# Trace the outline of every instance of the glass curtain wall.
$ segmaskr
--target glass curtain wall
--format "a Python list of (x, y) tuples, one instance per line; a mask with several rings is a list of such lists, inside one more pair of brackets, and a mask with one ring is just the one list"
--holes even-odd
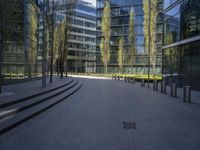
[[(108, 73), (119, 73), (120, 71), (117, 60), (118, 54), (118, 47), (119, 39), (122, 35), (124, 38), (124, 58), (123, 73), (129, 73), (133, 72), (139, 74), (147, 74), (148, 63), (147, 56), (147, 52), (144, 46), (144, 42), (143, 24), (144, 16), (142, 0), (110, 0), (111, 14), (111, 35), (110, 42), (111, 58), (108, 67)], [(101, 28), (101, 21), (106, 0), (97, 0), (97, 55), (97, 73), (104, 73), (105, 71), (101, 57), (100, 48), (100, 42), (102, 37)], [(131, 61), (131, 55), (129, 42), (128, 38), (129, 30), (129, 18), (131, 7), (135, 8), (134, 9), (135, 15), (135, 21), (136, 55), (134, 62), (134, 68), (131, 67), (132, 62)], [(156, 39), (157, 47), (157, 54), (158, 52), (157, 61), (157, 72), (161, 74), (161, 60), (162, 54), (161, 56), (162, 50), (162, 15), (159, 14), (158, 20), (157, 31), (157, 41)], [(158, 1), (160, 2), (158, 7), (161, 11), (163, 6), (162, 1)]]
[(63, 16), (67, 16), (67, 17), (69, 21), (70, 29), (68, 41), (68, 57), (67, 55), (68, 63), (68, 70), (69, 72), (82, 73), (92, 73), (96, 72), (96, 19), (96, 11), (95, 6), (94, 6), (90, 3), (89, 3), (82, 1), (73, 1), (68, 3), (64, 3), (62, 10), (58, 10), (58, 13), (56, 17), (57, 22), (59, 22), (63, 20)]
[[(27, 0), (25, 4), (25, 0), (2, 0), (3, 8), (2, 12), (3, 14), (3, 20), (4, 24), (3, 27), (3, 63), (3, 73), (6, 79), (22, 79), (28, 77), (29, 73), (29, 77), (33, 77), (37, 71), (36, 58), (37, 60), (37, 36), (38, 14), (38, 9), (35, 1), (31, 1)], [(27, 51), (27, 53), (24, 52)]]
[[(168, 83), (176, 82), (180, 86), (187, 85), (191, 85), (193, 89), (200, 90), (200, 0), (188, 0), (186, 1), (177, 1), (168, 6), (165, 11), (164, 9), (165, 14), (164, 23), (164, 32), (163, 63), (163, 74)], [(164, 2), (168, 3), (167, 0)]]

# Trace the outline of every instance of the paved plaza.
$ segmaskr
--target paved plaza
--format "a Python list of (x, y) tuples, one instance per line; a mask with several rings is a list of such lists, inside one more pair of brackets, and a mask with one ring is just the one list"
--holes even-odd
[[(125, 83), (127, 82), (104, 79), (95, 79), (77, 78), (83, 85), (80, 90), (65, 100), (37, 116), (8, 132), (0, 136), (0, 150), (86, 150), (200, 150), (200, 106), (198, 99), (199, 93), (195, 91), (195, 104), (183, 103), (181, 97), (176, 98), (172, 98), (167, 94), (163, 94), (158, 91), (154, 91), (145, 87), (141, 87), (139, 83), (135, 84)], [(128, 125), (124, 126), (125, 121)]]

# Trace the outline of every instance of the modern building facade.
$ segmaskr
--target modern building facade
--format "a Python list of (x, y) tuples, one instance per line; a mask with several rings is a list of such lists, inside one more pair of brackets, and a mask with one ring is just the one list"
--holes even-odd
[(60, 21), (66, 16), (68, 20), (70, 29), (68, 41), (68, 54), (67, 59), (68, 63), (68, 72), (78, 72), (94, 73), (96, 70), (96, 10), (95, 6), (92, 6), (92, 4), (84, 1), (76, 0), (69, 0), (62, 3), (66, 6), (62, 8), (62, 10), (57, 11), (57, 16), (56, 20), (59, 22)]
[(3, 38), (2, 43), (3, 46), (1, 50), (2, 56), (1, 62), (2, 66), (2, 74), (4, 74), (4, 77), (7, 78), (21, 79), (36, 76), (38, 72), (39, 64), (37, 64), (38, 56), (38, 30), (39, 16), (40, 12), (38, 2), (40, 1), (32, 0), (1, 0), (1, 12), (3, 24), (1, 24), (2, 33), (1, 34)]
[(175, 82), (180, 86), (187, 85), (191, 85), (195, 89), (200, 89), (200, 0), (175, 0), (171, 1), (165, 0), (164, 3), (164, 26), (163, 24), (164, 37), (163, 44), (164, 42), (163, 51), (163, 67), (162, 71), (165, 79), (170, 83)]
[[(123, 71), (125, 73), (130, 73), (132, 72), (136, 74), (147, 74), (148, 66), (149, 66), (148, 61), (148, 52), (145, 48), (144, 44), (145, 42), (143, 26), (144, 17), (143, 6), (143, 0), (109, 0), (111, 11), (111, 37), (110, 44), (111, 54), (111, 58), (110, 62), (108, 66), (108, 73), (119, 73), (119, 66), (117, 61), (118, 45), (119, 39), (122, 35), (124, 38), (124, 50), (125, 48)], [(100, 50), (100, 42), (102, 37), (101, 28), (101, 22), (106, 0), (97, 0), (97, 57), (97, 73), (105, 73), (104, 68), (101, 57)], [(162, 43), (162, 18), (163, 2), (164, 1), (160, 0), (158, 6), (159, 13), (158, 17), (157, 26), (157, 40), (156, 38), (157, 52), (156, 73), (160, 75), (161, 71)], [(128, 38), (129, 30), (129, 19), (131, 7), (135, 8), (134, 9), (135, 14), (134, 25), (135, 23), (136, 54), (134, 62), (134, 68), (131, 67), (132, 62), (130, 60), (131, 54), (130, 50), (130, 46)]]

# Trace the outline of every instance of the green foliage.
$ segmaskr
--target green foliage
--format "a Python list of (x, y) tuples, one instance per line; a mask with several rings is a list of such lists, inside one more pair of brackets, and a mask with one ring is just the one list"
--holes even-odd
[(111, 17), (110, 14), (111, 16), (111, 11), (110, 7), (109, 2), (106, 1), (106, 5), (103, 11), (102, 24), (101, 23), (102, 36), (103, 36), (101, 40), (100, 46), (101, 52), (102, 62), (103, 60), (104, 65), (106, 68), (106, 74), (107, 72), (107, 67), (109, 63), (110, 59), (110, 34), (111, 30), (110, 32)]
[(143, 24), (144, 30), (145, 44), (145, 48), (148, 49), (148, 41), (149, 39), (148, 36), (149, 38), (148, 33), (149, 22), (148, 24), (149, 16), (149, 8), (148, 10), (149, 5), (148, 0), (143, 0), (143, 4), (144, 18)]
[[(156, 29), (158, 13), (158, 0), (150, 0), (151, 5), (150, 3), (149, 5), (149, 0), (143, 0), (144, 19), (143, 26), (144, 24), (144, 30), (145, 42), (145, 46), (147, 50), (149, 48), (150, 62), (152, 64), (153, 68), (153, 74), (155, 74), (156, 58)], [(149, 20), (150, 19), (150, 36), (149, 34)], [(150, 38), (150, 48), (149, 46), (148, 48), (149, 36)], [(149, 6), (151, 6), (150, 8), (150, 12), (149, 10)], [(150, 18), (149, 18), (149, 14), (150, 14)]]
[[(1, 0), (2, 6), (2, 7), (0, 12), (2, 16), (1, 21), (3, 21), (3, 26), (4, 38), (3, 36), (4, 41), (22, 41), (24, 40), (22, 32), (23, 32), (23, 24), (21, 23), (23, 20), (23, 8), (22, 6), (23, 2), (20, 2), (16, 0), (11, 1), (5, 0)], [(16, 38), (16, 34), (22, 36), (18, 36), (17, 40)]]
[(179, 57), (179, 53), (175, 50), (172, 48), (167, 48), (169, 49), (165, 50), (165, 55), (167, 59), (168, 64), (169, 62), (170, 69), (169, 67), (170, 73), (170, 74), (177, 73), (176, 71), (177, 71)]
[(118, 51), (118, 62), (121, 72), (122, 73), (123, 73), (123, 69), (124, 57), (124, 38), (122, 35), (119, 40)]
[(29, 13), (28, 14), (28, 31), (29, 41), (28, 58), (31, 69), (31, 72), (33, 72), (33, 68), (36, 61), (37, 53), (37, 25), (38, 21), (37, 16), (37, 11), (33, 5), (32, 4), (28, 4)]
[(54, 31), (54, 58), (56, 58), (54, 62), (58, 65), (57, 67), (59, 66), (60, 71), (61, 75), (60, 77), (63, 78), (64, 67), (64, 63), (67, 61), (67, 57), (68, 45), (67, 47), (68, 39), (69, 29), (69, 25), (66, 19), (66, 17), (62, 22), (58, 24)]
[(134, 24), (134, 20), (135, 16), (134, 9), (133, 6), (130, 11), (129, 26), (129, 38), (128, 36), (130, 46), (131, 56), (131, 62), (132, 66), (134, 65), (136, 50), (135, 43), (135, 39)]
[(60, 61), (58, 62), (62, 65), (63, 65), (65, 60), (66, 60), (67, 56), (67, 52), (68, 48), (67, 44), (69, 31), (69, 25), (66, 20), (65, 18), (61, 23), (58, 24), (54, 31), (54, 58), (55, 58)]

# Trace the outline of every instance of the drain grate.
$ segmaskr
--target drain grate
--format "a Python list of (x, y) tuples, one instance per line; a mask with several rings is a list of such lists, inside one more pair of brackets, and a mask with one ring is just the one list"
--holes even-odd
[(124, 120), (123, 124), (125, 129), (136, 129), (136, 125), (135, 122), (125, 122)]

